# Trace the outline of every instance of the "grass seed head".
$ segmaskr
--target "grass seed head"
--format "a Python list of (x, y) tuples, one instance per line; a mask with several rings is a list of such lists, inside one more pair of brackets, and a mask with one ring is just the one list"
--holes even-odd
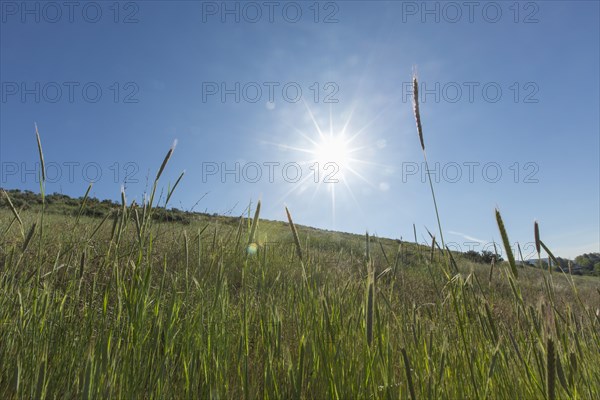
[(177, 140), (174, 140), (174, 141), (163, 161), (155, 179), (155, 182), (158, 181), (168, 162), (172, 155), (177, 144)]
[(500, 232), (507, 256), (511, 269), (512, 273), (515, 278), (518, 278), (518, 272), (516, 266), (515, 260), (512, 251), (507, 233), (500, 213), (499, 209), (496, 209), (495, 212), (497, 224)]
[(418, 82), (416, 74), (413, 77), (413, 108), (416, 124), (422, 150), (425, 151), (424, 141), (421, 120), (419, 108), (418, 91)]
[(45, 169), (45, 165), (42, 148), (40, 136), (38, 130), (38, 128), (37, 123), (34, 123), (35, 127), (37, 144), (38, 148), (39, 156), (41, 165), (41, 169), (42, 181), (45, 182), (46, 178)]
[(299, 238), (297, 230), (294, 224), (290, 213), (287, 207), (285, 207), (286, 214), (289, 222), (296, 248), (297, 254), (301, 261), (303, 260), (302, 248), (301, 247)]
[(539, 256), (541, 252), (540, 242), (539, 227), (538, 222), (536, 221), (534, 221), (534, 233), (536, 250)]

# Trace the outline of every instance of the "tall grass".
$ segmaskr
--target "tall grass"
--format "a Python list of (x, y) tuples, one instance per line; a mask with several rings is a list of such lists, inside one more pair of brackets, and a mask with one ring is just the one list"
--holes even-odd
[[(49, 213), (51, 205), (21, 211), (8, 200), (0, 212), (0, 259), (0, 398), (233, 398), (432, 399), (541, 398), (596, 399), (600, 390), (600, 353), (599, 282), (591, 278), (578, 278), (531, 268), (516, 269), (514, 258), (494, 265), (494, 274), (442, 246), (454, 270), (450, 280), (437, 259), (417, 244), (312, 230), (295, 224), (286, 207), (287, 224), (260, 220), (260, 202), (251, 220), (201, 217), (187, 226), (151, 219), (158, 182), (174, 152), (172, 147), (161, 163), (148, 200), (140, 205), (129, 203), (124, 189), (121, 194), (121, 205), (101, 219), (83, 216), (90, 187), (71, 217)], [(495, 217), (507, 252), (510, 248), (507, 229), (498, 210)], [(68, 232), (42, 238), (40, 232)], [(257, 245), (257, 253), (248, 253), (248, 243)], [(397, 252), (393, 265), (387, 255)], [(38, 250), (30, 245), (40, 238)], [(437, 245), (432, 234), (432, 255)], [(182, 178), (180, 174), (167, 199)], [(542, 240), (539, 246), (551, 254)]]

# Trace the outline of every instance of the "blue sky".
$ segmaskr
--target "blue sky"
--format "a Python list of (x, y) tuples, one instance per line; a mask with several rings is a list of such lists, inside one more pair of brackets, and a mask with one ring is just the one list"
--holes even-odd
[(134, 2), (82, 2), (70, 8), (62, 2), (1, 2), (0, 30), (0, 157), (2, 168), (0, 187), (39, 190), (35, 172), (37, 157), (34, 122), (38, 124), (48, 168), (46, 191), (81, 197), (92, 179), (94, 197), (118, 199), (123, 183), (129, 200), (140, 199), (174, 139), (179, 142), (161, 182), (165, 188), (185, 169), (186, 174), (169, 204), (177, 208), (240, 215), (250, 202), (262, 199), (264, 218), (285, 220), (284, 205), (289, 207), (297, 223), (330, 229), (413, 240), (413, 222), (421, 242), (437, 225), (412, 111), (410, 81), (415, 67), (421, 84), (421, 110), (427, 155), (433, 175), (445, 240), (464, 251), (472, 247), (478, 250), (500, 239), (492, 210), (499, 206), (513, 242), (521, 242), (525, 258), (533, 255), (533, 220), (539, 220), (543, 240), (563, 258), (600, 250), (599, 3), (595, 1), (475, 2), (471, 9), (462, 2), (271, 2), (138, 1)]

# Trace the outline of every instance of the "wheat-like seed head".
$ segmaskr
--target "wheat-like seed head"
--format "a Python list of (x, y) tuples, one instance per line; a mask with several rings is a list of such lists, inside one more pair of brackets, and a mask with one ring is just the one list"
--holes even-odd
[(499, 209), (495, 210), (496, 219), (497, 223), (506, 252), (510, 267), (514, 278), (518, 278), (518, 270), (517, 272), (514, 256), (511, 249), (509, 240), (501, 215)]
[(303, 256), (300, 242), (296, 227), (295, 226), (292, 219), (291, 215), (287, 207), (285, 207), (285, 209), (292, 233), (296, 248), (297, 254), (299, 258), (302, 262)]
[(418, 91), (418, 82), (416, 74), (413, 77), (413, 107), (416, 124), (422, 150), (425, 151), (424, 141), (421, 121), (419, 108)]
[(37, 144), (38, 148), (39, 156), (41, 165), (42, 181), (45, 182), (46, 178), (45, 169), (45, 165), (42, 148), (40, 136), (38, 130), (38, 128), (37, 123), (34, 123), (35, 127)]
[(123, 184), (121, 186), (121, 196), (122, 206), (125, 207), (126, 207), (126, 199), (125, 188)]
[(534, 230), (535, 244), (538, 255), (539, 256), (541, 251), (540, 244), (539, 226), (537, 221), (534, 221)]
[(158, 181), (172, 154), (177, 144), (177, 139), (175, 139), (172, 145), (164, 159), (159, 170), (155, 179), (155, 183)]

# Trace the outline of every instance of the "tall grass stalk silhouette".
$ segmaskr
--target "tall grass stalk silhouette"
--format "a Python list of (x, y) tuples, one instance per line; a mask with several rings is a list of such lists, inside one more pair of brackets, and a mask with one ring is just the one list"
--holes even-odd
[[(425, 166), (429, 184), (434, 205), (437, 223), (443, 250), (445, 255), (447, 253), (439, 212), (436, 198), (427, 158), (425, 146), (419, 104), (419, 96), (418, 81), (416, 73), (413, 76), (413, 109), (417, 130), (424, 159)], [(448, 257), (446, 256), (447, 265), (448, 263)]]

